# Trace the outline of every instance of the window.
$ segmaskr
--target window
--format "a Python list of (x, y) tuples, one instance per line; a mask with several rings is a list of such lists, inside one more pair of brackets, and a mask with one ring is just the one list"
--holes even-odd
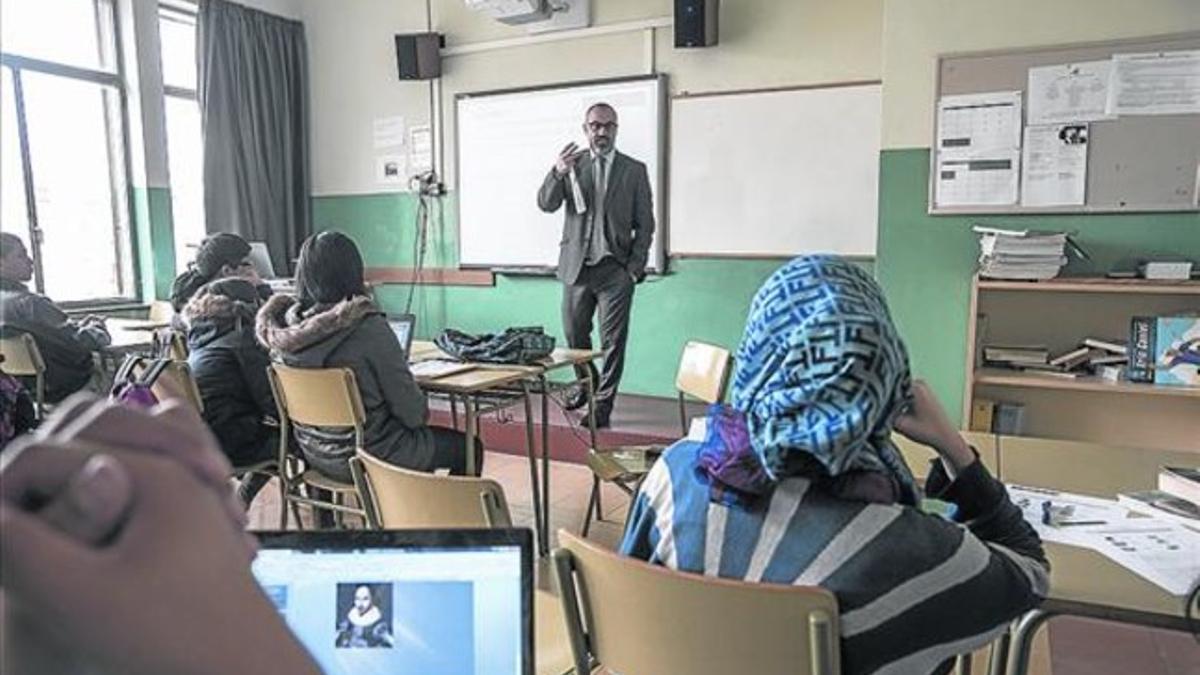
[(35, 288), (61, 302), (127, 299), (136, 296), (129, 224), (128, 191), (122, 84), (117, 62), (113, 0), (0, 0), (0, 61), (3, 65), (0, 111), (0, 168), (3, 172), (2, 230), (20, 235), (27, 243), (35, 261)]
[(176, 260), (177, 269), (182, 270), (194, 256), (195, 248), (205, 236), (203, 197), (203, 152), (200, 113), (197, 100), (196, 21), (196, 6), (186, 1), (160, 4), (159, 25), (162, 66), (166, 97), (165, 102), (166, 125)]

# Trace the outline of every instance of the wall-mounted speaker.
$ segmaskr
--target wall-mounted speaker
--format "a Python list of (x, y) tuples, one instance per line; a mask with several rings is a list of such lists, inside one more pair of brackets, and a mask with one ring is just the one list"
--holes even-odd
[(689, 48), (715, 46), (718, 42), (718, 26), (719, 0), (675, 0), (674, 26), (675, 34), (675, 47), (680, 48)]
[(441, 74), (440, 49), (444, 44), (444, 37), (437, 33), (416, 33), (412, 34), (396, 34), (395, 42), (399, 79), (404, 80), (426, 80), (439, 78)]

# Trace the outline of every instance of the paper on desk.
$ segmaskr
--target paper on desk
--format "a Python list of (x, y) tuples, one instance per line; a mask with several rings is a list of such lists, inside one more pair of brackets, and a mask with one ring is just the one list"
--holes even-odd
[(1106, 120), (1115, 118), (1106, 112), (1112, 64), (1111, 60), (1097, 61), (1030, 68), (1028, 72), (1027, 124), (1032, 125)]
[[(1094, 550), (1174, 595), (1186, 595), (1200, 578), (1200, 534), (1170, 522), (1148, 517), (1130, 517), (1130, 512), (1115, 501), (1033, 487), (1009, 485), (1008, 490), (1011, 498), (1043, 540)], [(1049, 500), (1056, 506), (1072, 506), (1073, 512), (1070, 519), (1079, 521), (1104, 520), (1102, 525), (1054, 527), (1042, 523), (1042, 503)]]
[(1026, 127), (1023, 151), (1021, 190), (1021, 203), (1025, 206), (1083, 205), (1085, 200), (1089, 131), (1088, 124), (1067, 124), (1063, 125), (1033, 126)]
[(1108, 95), (1107, 112), (1122, 115), (1200, 114), (1200, 50), (1168, 52), (1114, 55), (1112, 79)]
[(1200, 580), (1200, 534), (1176, 524), (1152, 518), (1132, 519), (1122, 524), (1094, 531), (1091, 535), (1095, 540), (1094, 549), (1121, 565), (1143, 577), (1175, 596), (1186, 596)]

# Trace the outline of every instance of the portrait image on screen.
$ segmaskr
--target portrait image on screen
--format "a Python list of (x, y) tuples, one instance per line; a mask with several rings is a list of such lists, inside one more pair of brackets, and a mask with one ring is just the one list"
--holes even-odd
[(339, 583), (337, 587), (337, 602), (335, 646), (339, 648), (392, 648), (394, 644), (392, 628), (392, 583)]

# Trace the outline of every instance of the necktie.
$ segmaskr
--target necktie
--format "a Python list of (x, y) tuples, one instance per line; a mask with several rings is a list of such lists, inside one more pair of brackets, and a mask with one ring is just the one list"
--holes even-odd
[(604, 156), (600, 155), (596, 164), (595, 183), (595, 203), (593, 211), (594, 217), (594, 227), (600, 228), (601, 233), (604, 227), (605, 205), (607, 182), (606, 160)]

